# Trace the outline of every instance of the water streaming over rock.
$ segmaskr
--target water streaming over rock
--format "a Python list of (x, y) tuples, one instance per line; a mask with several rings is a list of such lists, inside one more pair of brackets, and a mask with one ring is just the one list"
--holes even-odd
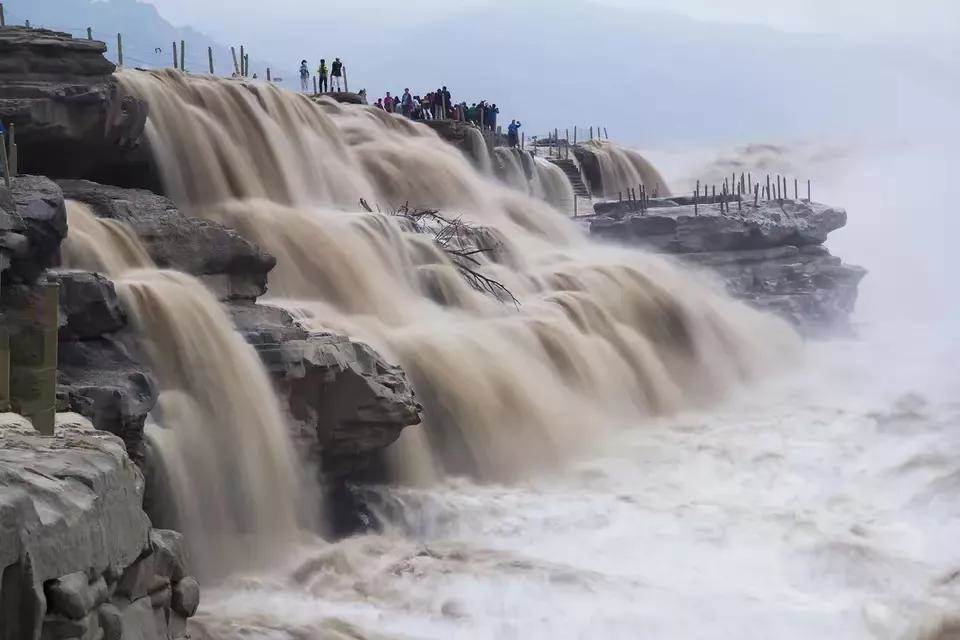
[(300, 503), (297, 462), (283, 415), (269, 380), (254, 349), (243, 340), (214, 296), (196, 279), (182, 273), (154, 269), (128, 272), (117, 281), (118, 291), (161, 388), (161, 397), (154, 411), (154, 424), (148, 426), (147, 436), (153, 451), (158, 454), (172, 512), (163, 514), (171, 519), (163, 524), (185, 532), (196, 570), (208, 576), (273, 559), (276, 547), (294, 542), (299, 529), (298, 514)]
[(134, 326), (140, 350), (145, 354), (162, 390), (145, 431), (152, 452), (151, 463), (156, 469), (151, 492), (157, 497), (151, 509), (154, 524), (183, 531), (190, 546), (195, 570), (204, 575), (217, 575), (273, 558), (272, 546), (294, 541), (300, 525), (311, 524), (310, 508), (301, 509), (297, 459), (291, 446), (288, 428), (268, 378), (254, 349), (242, 339), (215, 297), (198, 280), (186, 274), (157, 269), (136, 234), (124, 222), (96, 217), (85, 203), (67, 201), (68, 233), (62, 258), (64, 267), (101, 271), (115, 278), (121, 301)]
[(87, 204), (67, 199), (66, 204), (67, 218), (69, 233), (61, 247), (61, 262), (64, 267), (99, 271), (112, 276), (118, 276), (131, 269), (153, 267), (153, 262), (137, 236), (130, 227), (119, 221), (95, 217)]
[(651, 195), (655, 191), (661, 196), (671, 195), (665, 180), (651, 163), (638, 153), (606, 140), (593, 140), (584, 144), (597, 160), (604, 198), (616, 198), (620, 192), (626, 194), (628, 189), (638, 189), (642, 183)]
[[(657, 257), (593, 244), (557, 209), (486, 177), (429, 129), (375, 109), (307, 99), (264, 84), (234, 82), (172, 73), (122, 72), (124, 88), (152, 105), (148, 133), (170, 195), (192, 214), (217, 219), (236, 228), (279, 258), (270, 280), (271, 295), (301, 310), (309, 322), (338, 328), (369, 341), (399, 360), (411, 377), (426, 409), (425, 440), (440, 469), (486, 478), (505, 478), (525, 474), (582, 451), (611, 425), (705, 401), (773, 363), (789, 359), (797, 343), (786, 325), (732, 302), (707, 283)], [(520, 304), (503, 304), (469, 285), (450, 256), (395, 215), (357, 211), (361, 197), (385, 211), (402, 204), (442, 209), (448, 216), (486, 227), (485, 237), (497, 240), (475, 255), (477, 271), (509, 288)]]

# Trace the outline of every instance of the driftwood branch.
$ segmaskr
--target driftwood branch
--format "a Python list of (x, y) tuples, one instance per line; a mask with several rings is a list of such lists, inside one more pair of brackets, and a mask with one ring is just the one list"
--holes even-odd
[[(495, 252), (499, 247), (499, 242), (485, 234), (481, 228), (464, 222), (460, 217), (449, 218), (432, 209), (412, 208), (407, 203), (392, 211), (392, 215), (404, 218), (415, 232), (433, 235), (434, 243), (446, 253), (464, 280), (475, 290), (492, 296), (499, 302), (511, 302), (519, 309), (520, 302), (507, 287), (497, 280), (486, 275), (478, 269), (483, 265), (475, 256)], [(359, 205), (366, 211), (372, 212), (372, 207), (362, 198)]]

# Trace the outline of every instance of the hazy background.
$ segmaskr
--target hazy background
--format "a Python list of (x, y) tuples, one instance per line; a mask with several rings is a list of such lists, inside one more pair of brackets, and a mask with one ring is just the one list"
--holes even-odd
[(793, 140), (824, 136), (855, 138), (935, 137), (943, 122), (951, 122), (960, 96), (960, 4), (951, 0), (733, 0), (720, 6), (709, 0), (428, 0), (354, 0), (348, 4), (292, 0), (214, 2), (210, 0), (107, 0), (5, 0), (9, 20), (68, 29), (81, 36), (88, 25), (112, 47), (117, 31), (123, 31), (127, 65), (170, 66), (172, 40), (187, 39), (188, 70), (206, 70), (206, 46), (215, 45), (218, 72), (228, 74), (232, 67), (228, 46), (244, 44), (252, 56), (252, 70), (264, 78), (266, 67), (292, 85), (300, 59), (341, 58), (347, 63), (351, 89), (366, 88), (372, 98), (408, 87), (421, 94), (443, 83), (468, 103), (487, 98), (501, 106), (501, 119), (521, 118), (529, 135), (556, 128), (604, 126), (612, 136), (634, 146), (697, 146), (749, 140)]

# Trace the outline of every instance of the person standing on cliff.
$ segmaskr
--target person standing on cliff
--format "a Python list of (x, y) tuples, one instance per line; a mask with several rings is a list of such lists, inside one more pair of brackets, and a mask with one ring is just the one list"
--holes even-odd
[(450, 118), (450, 110), (452, 109), (451, 98), (451, 94), (447, 87), (443, 86), (441, 91), (442, 93), (442, 112), (441, 117), (446, 118)]
[(413, 98), (410, 92), (409, 88), (405, 88), (401, 101), (402, 114), (408, 118), (412, 117), (413, 103)]
[(325, 93), (329, 90), (328, 81), (328, 68), (325, 59), (321, 59), (319, 68), (318, 69), (318, 89), (320, 93)]
[(394, 113), (394, 100), (389, 91), (387, 91), (385, 96), (383, 99), (383, 107), (386, 112), (390, 113)]
[(300, 67), (299, 73), (301, 81), (301, 91), (306, 94), (309, 90), (309, 85), (310, 71), (306, 60), (302, 60)]
[(518, 138), (518, 131), (521, 126), (521, 123), (514, 119), (508, 127), (508, 143), (510, 147), (514, 147), (518, 146), (519, 139)]
[(331, 66), (331, 90), (342, 91), (343, 87), (341, 83), (341, 79), (343, 75), (343, 64), (337, 56)]

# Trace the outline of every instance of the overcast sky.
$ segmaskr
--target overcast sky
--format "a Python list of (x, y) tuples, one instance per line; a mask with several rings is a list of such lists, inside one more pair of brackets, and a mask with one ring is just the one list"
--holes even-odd
[[(912, 38), (933, 35), (942, 40), (960, 36), (960, 0), (723, 0), (592, 0), (598, 4), (672, 11), (707, 20), (759, 23), (786, 30), (840, 33), (861, 37), (898, 35)], [(238, 22), (245, 18), (261, 22), (270, 15), (301, 16), (307, 20), (325, 19), (403, 24), (426, 21), (477, 6), (490, 6), (494, 11), (497, 5), (522, 3), (543, 5), (545, 11), (570, 0), (422, 0), (358, 0), (334, 4), (312, 0), (229, 0), (149, 0), (157, 6), (165, 17), (178, 24), (200, 24), (229, 16)]]

